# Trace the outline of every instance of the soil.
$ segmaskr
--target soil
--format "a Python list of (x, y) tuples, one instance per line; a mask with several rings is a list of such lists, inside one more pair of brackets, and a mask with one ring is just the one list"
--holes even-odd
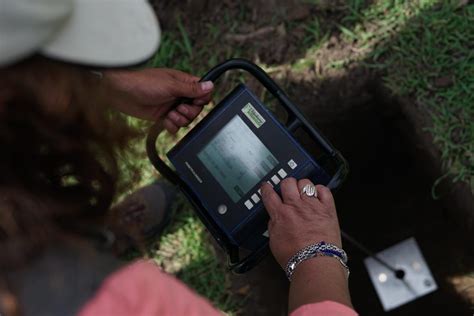
[[(422, 148), (413, 137), (415, 128), (401, 111), (401, 107), (378, 83), (375, 77), (360, 70), (348, 73), (348, 77), (322, 83), (306, 82), (291, 82), (287, 91), (307, 116), (313, 118), (315, 123), (341, 152), (350, 163), (351, 171), (349, 178), (335, 197), (342, 229), (374, 251), (380, 251), (410, 237), (415, 237), (439, 287), (437, 291), (385, 314), (394, 315), (419, 315), (421, 310), (426, 315), (470, 315), (469, 304), (460, 297), (448, 280), (452, 277), (472, 272), (474, 268), (474, 248), (453, 217), (451, 208), (432, 198), (431, 190), (434, 179), (427, 169)], [(272, 258), (268, 258), (245, 276), (232, 276), (237, 288), (251, 283), (252, 292), (243, 315), (283, 315), (286, 310), (286, 299), (288, 284), (282, 272)], [(345, 240), (344, 246), (350, 255), (351, 278), (350, 287), (354, 307), (362, 315), (385, 315), (363, 264), (366, 255)], [(309, 141), (302, 138), (301, 142), (309, 148)], [(321, 86), (320, 90), (315, 90), (314, 86)]]
[[(277, 77), (289, 96), (311, 120), (343, 154), (349, 162), (351, 172), (349, 178), (335, 197), (342, 229), (376, 252), (389, 247), (409, 237), (415, 237), (438, 284), (439, 290), (385, 314), (363, 264), (365, 255), (346, 241), (344, 246), (350, 256), (351, 277), (350, 288), (354, 307), (362, 315), (473, 315), (465, 295), (472, 292), (466, 286), (464, 292), (455, 291), (450, 278), (474, 272), (474, 249), (472, 243), (472, 226), (459, 221), (460, 215), (472, 208), (472, 196), (469, 189), (462, 185), (440, 201), (432, 199), (431, 190), (434, 182), (441, 174), (439, 156), (428, 135), (419, 128), (427, 123), (411, 100), (400, 100), (390, 95), (383, 87), (378, 73), (362, 68), (353, 67), (336, 70), (324, 70), (317, 67), (297, 75), (284, 67)], [(226, 47), (239, 47), (243, 53), (238, 56), (275, 65), (296, 61), (305, 50), (301, 43), (304, 33), (301, 22), (308, 22), (316, 13), (332, 36), (317, 58), (323, 63), (334, 55), (342, 57), (357, 53), (339, 39), (335, 26), (342, 17), (342, 1), (319, 1), (317, 6), (302, 5), (295, 1), (260, 0), (247, 4), (238, 1), (188, 0), (185, 5), (169, 1), (160, 1), (156, 7), (165, 31), (176, 32), (176, 20), (179, 15), (197, 50), (204, 45), (216, 45), (209, 48), (224, 60), (227, 56)], [(270, 256), (269, 256), (253, 270), (244, 275), (231, 275), (233, 290), (245, 300), (242, 315), (285, 315), (287, 306), (288, 283), (282, 271)], [(200, 39), (207, 38), (207, 23), (223, 28), (224, 40), (213, 44)], [(229, 27), (229, 20), (239, 20), (237, 27)], [(301, 143), (311, 146), (307, 139), (301, 139)]]
[[(267, 64), (280, 64), (294, 62), (304, 56), (308, 47), (314, 45), (316, 41), (323, 39), (319, 37), (313, 38), (310, 42), (305, 40), (309, 33), (307, 26), (317, 15), (321, 34), (340, 32), (339, 25), (346, 14), (348, 9), (345, 0), (320, 0), (310, 5), (310, 1), (292, 0), (262, 0), (246, 1), (224, 0), (188, 0), (184, 1), (152, 1), (159, 17), (161, 26), (165, 32), (174, 33), (180, 38), (180, 31), (177, 24), (182, 24), (188, 35), (193, 41), (193, 58), (194, 65), (198, 65), (217, 56), (219, 61), (236, 55)], [(214, 38), (212, 34), (215, 27), (219, 30), (219, 36)], [(341, 47), (332, 50), (332, 54), (341, 54)], [(329, 43), (330, 48), (334, 47), (337, 35)], [(343, 47), (343, 51), (350, 50), (350, 47)], [(364, 1), (367, 7), (372, 1)]]

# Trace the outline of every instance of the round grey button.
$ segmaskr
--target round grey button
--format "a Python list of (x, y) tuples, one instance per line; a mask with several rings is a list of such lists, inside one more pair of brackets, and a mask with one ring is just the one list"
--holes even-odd
[(218, 208), (218, 213), (222, 215), (226, 213), (227, 211), (227, 206), (222, 204), (223, 205), (219, 205)]

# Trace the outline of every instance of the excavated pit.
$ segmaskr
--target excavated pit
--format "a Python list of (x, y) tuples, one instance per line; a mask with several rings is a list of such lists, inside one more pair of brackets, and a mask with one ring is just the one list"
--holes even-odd
[[(431, 193), (435, 179), (424, 154), (418, 145), (413, 126), (402, 112), (399, 104), (383, 90), (377, 79), (355, 74), (354, 79), (334, 80), (316, 84), (309, 82), (289, 82), (287, 91), (288, 95), (342, 153), (350, 164), (350, 175), (340, 191), (335, 196), (341, 228), (374, 251), (378, 252), (410, 237), (415, 237), (439, 287), (437, 291), (390, 312), (389, 315), (469, 315), (469, 306), (460, 293), (455, 291), (449, 279), (454, 276), (472, 273), (474, 266), (472, 246), (453, 217), (455, 213), (451, 207), (433, 199)], [(249, 284), (250, 288), (243, 311), (243, 315), (283, 315), (287, 307), (288, 283), (283, 273), (270, 255), (258, 267), (246, 274), (232, 276), (233, 288), (237, 291)], [(354, 307), (362, 315), (385, 315), (363, 264), (365, 255), (346, 241), (342, 241), (350, 257), (349, 264), (351, 268), (350, 287)], [(309, 148), (314, 145), (303, 137), (300, 141)]]

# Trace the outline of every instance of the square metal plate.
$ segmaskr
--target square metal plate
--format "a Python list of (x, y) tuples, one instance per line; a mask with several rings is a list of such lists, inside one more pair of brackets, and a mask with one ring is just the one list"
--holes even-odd
[(434, 291), (437, 289), (437, 285), (423, 256), (414, 238), (409, 238), (399, 243), (376, 254), (378, 258), (386, 262), (391, 266), (397, 269), (401, 269), (406, 273), (403, 279), (397, 279), (393, 272), (375, 260), (371, 257), (366, 258), (364, 262), (379, 298), (385, 311), (389, 311)]

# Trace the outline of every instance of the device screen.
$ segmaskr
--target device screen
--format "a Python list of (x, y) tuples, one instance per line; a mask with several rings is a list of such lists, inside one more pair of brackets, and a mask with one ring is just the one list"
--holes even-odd
[(224, 189), (233, 201), (234, 203), (240, 200), (247, 192), (267, 175), (278, 163), (276, 158), (244, 122), (241, 117), (237, 115), (227, 123), (197, 155), (200, 160)]

